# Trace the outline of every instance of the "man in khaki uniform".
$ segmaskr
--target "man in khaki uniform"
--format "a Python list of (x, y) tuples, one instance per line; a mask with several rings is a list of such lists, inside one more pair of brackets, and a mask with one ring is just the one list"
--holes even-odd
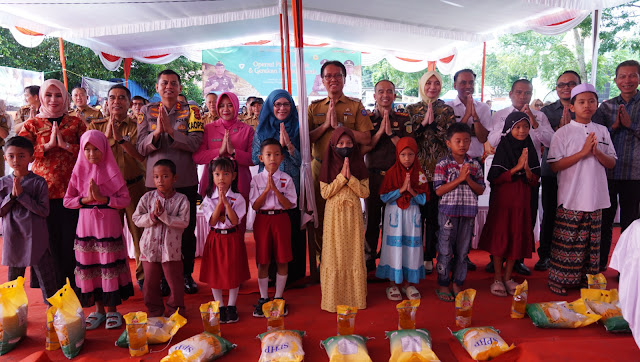
[(107, 137), (116, 161), (126, 182), (131, 201), (128, 207), (121, 211), (121, 221), (126, 213), (128, 228), (131, 234), (134, 246), (136, 265), (136, 278), (141, 289), (144, 279), (144, 275), (142, 265), (139, 259), (140, 253), (139, 242), (142, 232), (132, 220), (132, 216), (140, 199), (146, 191), (145, 178), (144, 157), (136, 150), (137, 134), (137, 123), (135, 118), (128, 115), (131, 93), (125, 86), (119, 84), (110, 87), (108, 94), (109, 119), (95, 119), (87, 128), (102, 131)]
[(343, 92), (346, 69), (340, 61), (327, 61), (321, 68), (323, 83), (328, 93), (328, 97), (312, 102), (308, 108), (308, 117), (310, 136), (310, 140), (312, 144), (312, 168), (317, 208), (320, 225), (315, 234), (315, 245), (317, 258), (321, 256), (322, 240), (322, 223), (324, 215), (325, 200), (321, 196), (318, 178), (320, 173), (322, 160), (326, 151), (329, 146), (329, 142), (334, 129), (343, 126), (353, 130), (355, 141), (361, 145), (368, 145), (371, 140), (370, 132), (373, 128), (371, 121), (363, 105), (359, 99), (346, 97)]
[(263, 103), (264, 105), (264, 100), (259, 97), (254, 97), (250, 103), (246, 103), (249, 105), (248, 110), (251, 110), (251, 115), (246, 117), (243, 121), (246, 124), (250, 126), (255, 130), (259, 122), (259, 116)]
[(138, 114), (140, 114), (142, 107), (148, 103), (148, 102), (144, 97), (140, 96), (133, 96), (131, 100), (131, 112), (133, 116), (133, 117), (137, 119)]
[(13, 127), (16, 135), (22, 130), (23, 123), (30, 118), (34, 118), (38, 112), (40, 107), (39, 93), (40, 87), (35, 85), (25, 87), (24, 94), (26, 105), (21, 107), (16, 113), (14, 118)]
[(75, 105), (76, 105), (76, 109), (70, 112), (69, 111), (69, 115), (78, 117), (84, 121), (88, 126), (93, 120), (98, 119), (102, 119), (103, 117), (102, 113), (98, 110), (92, 107), (87, 104), (88, 98), (87, 94), (85, 89), (81, 87), (77, 87), (72, 90), (72, 99)]
[(204, 114), (202, 118), (205, 125), (211, 123), (218, 118), (216, 107), (217, 99), (218, 98), (216, 93), (211, 92), (205, 97), (205, 102), (208, 112)]

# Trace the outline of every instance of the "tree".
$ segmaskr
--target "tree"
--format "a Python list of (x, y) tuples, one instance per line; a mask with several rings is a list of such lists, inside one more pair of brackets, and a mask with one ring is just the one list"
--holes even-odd
[[(373, 65), (363, 67), (363, 86), (372, 86), (379, 81), (384, 79), (393, 81), (397, 89), (398, 88), (404, 88), (404, 95), (416, 97), (419, 96), (418, 89), (419, 80), (426, 70), (410, 73), (406, 73), (396, 69), (385, 59)], [(448, 75), (443, 75), (442, 95), (453, 88), (452, 77)]]

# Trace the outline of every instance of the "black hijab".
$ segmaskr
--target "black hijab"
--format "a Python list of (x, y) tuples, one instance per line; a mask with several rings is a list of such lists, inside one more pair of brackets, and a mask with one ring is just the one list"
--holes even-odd
[[(511, 133), (513, 127), (518, 123), (522, 121), (530, 122), (528, 115), (523, 112), (512, 112), (506, 119), (503, 129), (501, 140), (496, 150), (492, 164), (487, 177), (488, 181), (491, 182), (500, 176), (502, 173), (510, 170), (516, 166), (524, 148), (528, 148), (528, 163), (532, 173), (540, 177), (540, 167), (537, 152), (529, 134), (526, 139), (521, 141), (516, 139)], [(513, 175), (513, 177), (520, 177), (526, 181), (526, 175), (524, 170), (520, 170)]]

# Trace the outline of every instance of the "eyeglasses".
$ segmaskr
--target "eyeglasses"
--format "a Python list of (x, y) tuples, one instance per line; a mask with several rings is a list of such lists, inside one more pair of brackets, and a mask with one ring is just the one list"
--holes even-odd
[(323, 79), (328, 80), (336, 79), (337, 80), (342, 79), (344, 75), (340, 73), (336, 73), (338, 74), (325, 74), (323, 77)]
[(274, 103), (274, 108), (289, 108), (291, 107), (291, 103), (287, 102), (282, 102), (284, 103)]
[(576, 86), (577, 84), (576, 82), (570, 81), (572, 82), (562, 83), (557, 83), (557, 88), (561, 88), (568, 87), (572, 88)]

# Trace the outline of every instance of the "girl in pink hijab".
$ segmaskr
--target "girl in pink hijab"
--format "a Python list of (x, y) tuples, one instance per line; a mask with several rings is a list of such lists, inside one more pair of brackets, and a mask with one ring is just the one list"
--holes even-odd
[(129, 269), (126, 249), (122, 237), (122, 220), (118, 210), (126, 208), (130, 202), (128, 190), (105, 135), (98, 130), (90, 130), (83, 134), (80, 141), (81, 152), (78, 156), (64, 200), (64, 207), (74, 209), (80, 209), (80, 213), (74, 246), (76, 261), (75, 273), (79, 299), (84, 307), (96, 306), (96, 310), (86, 318), (87, 329), (95, 329), (106, 319), (106, 329), (119, 328), (122, 324), (122, 316), (115, 307), (134, 293)]
[[(249, 198), (249, 188), (251, 177), (249, 167), (253, 165), (251, 156), (254, 128), (238, 120), (239, 100), (233, 92), (224, 92), (218, 98), (216, 107), (219, 118), (204, 127), (203, 141), (198, 151), (193, 154), (193, 160), (198, 164), (208, 164), (217, 157), (226, 156), (236, 161), (238, 170), (238, 190), (247, 202)], [(200, 182), (200, 194), (204, 195), (208, 185), (208, 176), (205, 171)], [(241, 230), (243, 233), (246, 226), (246, 217), (241, 224)]]

